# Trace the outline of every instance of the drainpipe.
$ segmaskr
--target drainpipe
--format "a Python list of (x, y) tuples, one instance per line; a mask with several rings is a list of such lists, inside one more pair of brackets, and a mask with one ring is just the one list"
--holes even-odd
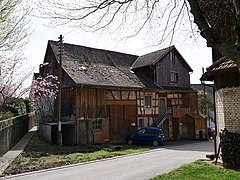
[(215, 129), (214, 144), (214, 153), (216, 157), (217, 153), (217, 143), (216, 138), (217, 132), (217, 128), (216, 113), (216, 107), (215, 94), (215, 90), (216, 92), (215, 87), (214, 85), (207, 84), (206, 85), (204, 81), (201, 81), (201, 84), (205, 86), (211, 87), (213, 90), (213, 99), (214, 103), (213, 101), (214, 107), (214, 115)]

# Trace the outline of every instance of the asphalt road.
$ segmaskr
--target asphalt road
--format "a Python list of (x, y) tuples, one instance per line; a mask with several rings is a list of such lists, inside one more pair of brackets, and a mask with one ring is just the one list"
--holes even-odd
[(17, 176), (7, 177), (2, 179), (27, 180), (93, 180), (145, 180), (170, 171), (181, 166), (181, 165), (192, 162), (199, 159), (203, 159), (207, 156), (205, 155), (213, 152), (213, 142), (200, 142), (196, 143), (176, 146), (167, 146), (158, 148), (146, 153), (115, 158), (106, 160), (102, 160), (94, 162), (67, 167), (44, 171), (38, 172)]

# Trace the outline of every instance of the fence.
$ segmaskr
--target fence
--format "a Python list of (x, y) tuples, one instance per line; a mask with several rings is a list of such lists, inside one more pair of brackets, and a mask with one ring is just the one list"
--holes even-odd
[(7, 152), (9, 150), (34, 126), (34, 113), (30, 113), (22, 116), (19, 116), (12, 118), (6, 120), (0, 121), (0, 156), (1, 156)]

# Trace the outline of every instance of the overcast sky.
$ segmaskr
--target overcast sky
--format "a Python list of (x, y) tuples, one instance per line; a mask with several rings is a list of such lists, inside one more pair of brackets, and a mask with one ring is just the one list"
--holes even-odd
[[(53, 40), (57, 41), (60, 34), (64, 35), (64, 42), (96, 48), (110, 50), (124, 53), (128, 53), (136, 55), (142, 55), (153, 51), (158, 50), (165, 47), (147, 46), (146, 42), (141, 39), (136, 37), (127, 41), (123, 41), (119, 42), (114, 39), (111, 35), (100, 35), (96, 33), (77, 32), (70, 29), (62, 26), (53, 28), (46, 27), (43, 20), (35, 18), (33, 18), (31, 22), (31, 30), (33, 31), (30, 37), (29, 42), (26, 48), (25, 56), (28, 60), (28, 64), (34, 67), (34, 71), (38, 73), (38, 67), (43, 61), (47, 45), (47, 40)], [(177, 42), (173, 43), (184, 58), (194, 71), (190, 76), (191, 80), (191, 83), (200, 83), (199, 79), (202, 73), (202, 67), (207, 67), (211, 65), (211, 49), (206, 47), (206, 41), (202, 38), (198, 38), (197, 43), (187, 43), (181, 40), (181, 38), (189, 38), (187, 37), (181, 37)], [(148, 44), (152, 44), (149, 41)]]

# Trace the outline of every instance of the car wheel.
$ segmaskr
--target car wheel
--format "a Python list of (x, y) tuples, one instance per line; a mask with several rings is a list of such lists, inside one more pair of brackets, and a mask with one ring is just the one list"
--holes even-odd
[(128, 145), (132, 145), (133, 144), (133, 140), (132, 139), (128, 139), (127, 142)]
[(161, 141), (160, 145), (161, 144), (163, 147), (165, 145), (165, 141)]
[(155, 146), (158, 146), (159, 145), (159, 141), (157, 140), (153, 140), (152, 144)]

